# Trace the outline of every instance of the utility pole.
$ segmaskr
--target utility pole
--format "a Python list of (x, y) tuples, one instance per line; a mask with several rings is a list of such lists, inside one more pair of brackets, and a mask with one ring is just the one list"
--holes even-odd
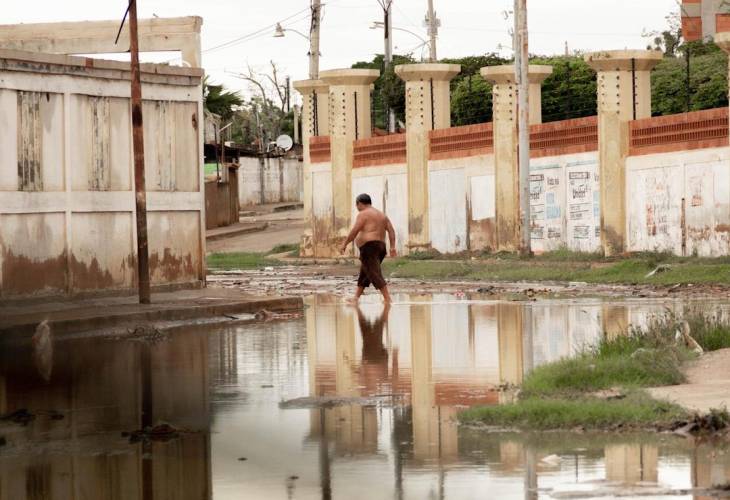
[(440, 25), (440, 21), (436, 17), (433, 4), (433, 0), (428, 0), (428, 10), (426, 20), (430, 41), (430, 53), (429, 62), (433, 63), (437, 62), (437, 53), (436, 40), (438, 33), (438, 29)]
[(321, 0), (311, 0), (311, 15), (310, 40), (310, 50), (309, 55), (310, 59), (309, 66), (309, 78), (315, 80), (319, 78), (320, 37), (321, 15)]
[(530, 193), (530, 146), (529, 113), (529, 55), (527, 13), (527, 0), (514, 0), (515, 26), (514, 31), (515, 75), (518, 97), (518, 151), (520, 203), (522, 222), (520, 226), (521, 238), (520, 253), (524, 256), (531, 256), (531, 228)]
[[(386, 73), (393, 63), (393, 41), (392, 36), (393, 30), (392, 19), (392, 10), (393, 0), (379, 0), (384, 13), (384, 69)], [(388, 106), (387, 111), (387, 128), (389, 133), (395, 133), (395, 113), (393, 109)]]
[(139, 302), (145, 304), (151, 304), (149, 259), (146, 200), (145, 163), (141, 83), (139, 55), (137, 11), (136, 0), (130, 0), (129, 7), (129, 25), (131, 64), (131, 94), (135, 183), (136, 218), (137, 240), (138, 280)]

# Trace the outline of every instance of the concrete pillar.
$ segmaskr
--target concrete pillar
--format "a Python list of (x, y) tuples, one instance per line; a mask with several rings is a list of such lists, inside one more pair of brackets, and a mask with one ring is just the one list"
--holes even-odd
[(303, 203), (305, 227), (300, 248), (301, 256), (313, 256), (314, 248), (312, 239), (313, 235), (312, 220), (312, 202), (313, 192), (310, 149), (310, 138), (316, 136), (329, 134), (329, 86), (321, 80), (304, 80), (294, 82), (294, 88), (303, 96), (303, 102), (301, 114), (302, 124), (303, 168)]
[(429, 175), (428, 171), (429, 151), (429, 130), (449, 128), (451, 124), (450, 115), (450, 82), (461, 70), (460, 65), (428, 63), (422, 64), (399, 65), (395, 69), (396, 74), (406, 82), (406, 115), (407, 129), (406, 138), (407, 150), (409, 237), (407, 252), (430, 249), (429, 206)]
[(591, 52), (585, 56), (585, 60), (598, 74), (598, 115), (601, 223), (601, 240), (604, 253), (608, 256), (624, 253), (626, 240), (625, 177), (625, 160), (628, 154), (629, 142), (629, 121), (636, 119), (651, 117), (651, 92), (650, 75), (652, 68), (663, 58), (660, 51), (630, 50)]
[(342, 69), (321, 72), (320, 77), (329, 87), (329, 134), (331, 138), (331, 153), (334, 223), (334, 235), (336, 239), (333, 243), (337, 247), (348, 234), (353, 204), (351, 182), (353, 159), (353, 141), (371, 137), (371, 116), (370, 86), (379, 76), (379, 71), (364, 69)]
[[(481, 69), (482, 76), (493, 83), (493, 133), (496, 195), (496, 244), (499, 251), (517, 251), (520, 246), (520, 223), (518, 144), (517, 115), (517, 90), (515, 82), (515, 70), (513, 65), (485, 67)], [(541, 106), (541, 84), (553, 71), (551, 66), (539, 65), (529, 65), (530, 91), (530, 124), (540, 124), (542, 119)]]

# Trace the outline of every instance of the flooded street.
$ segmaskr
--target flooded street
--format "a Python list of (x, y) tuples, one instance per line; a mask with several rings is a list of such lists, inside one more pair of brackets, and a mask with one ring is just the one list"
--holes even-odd
[(532, 367), (570, 355), (597, 341), (604, 331), (611, 336), (680, 304), (654, 301), (606, 302), (596, 299), (524, 303), (471, 300), (453, 295), (400, 296), (389, 312), (379, 303), (367, 302), (358, 310), (326, 296), (307, 298), (304, 318), (281, 322), (255, 323), (211, 331), (198, 328), (163, 336), (129, 339), (70, 337), (55, 339), (49, 353), (27, 341), (6, 340), (0, 353), (0, 453), (0, 500), (76, 499), (396, 499), (646, 498), (708, 498), (688, 489), (727, 484), (730, 479), (730, 455), (725, 444), (699, 443), (666, 435), (488, 433), (455, 425), (457, 411), (473, 404), (498, 404), (507, 397), (503, 386), (518, 383)]

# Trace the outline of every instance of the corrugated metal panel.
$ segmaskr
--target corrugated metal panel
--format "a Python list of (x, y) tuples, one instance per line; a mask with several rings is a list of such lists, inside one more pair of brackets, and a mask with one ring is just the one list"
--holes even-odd
[(408, 214), (407, 181), (407, 175), (405, 174), (394, 174), (385, 176), (385, 185), (384, 192), (386, 213), (394, 227), (396, 234), (396, 248), (399, 254), (403, 256), (408, 240)]

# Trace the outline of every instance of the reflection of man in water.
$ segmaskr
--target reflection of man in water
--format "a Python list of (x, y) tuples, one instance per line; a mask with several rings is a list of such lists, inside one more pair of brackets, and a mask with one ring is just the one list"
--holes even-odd
[(395, 242), (395, 231), (389, 218), (380, 211), (372, 207), (372, 201), (370, 195), (362, 194), (356, 198), (356, 206), (359, 213), (353, 227), (341, 249), (344, 254), (350, 242), (355, 241), (360, 252), (361, 268), (357, 283), (357, 291), (353, 302), (357, 302), (365, 289), (372, 285), (381, 292), (386, 303), (391, 301), (386, 282), (382, 275), (381, 264), (387, 255), (385, 240), (386, 231), (388, 233), (390, 246), (390, 257), (396, 257)]
[(379, 384), (387, 381), (388, 375), (388, 352), (383, 343), (383, 338), (384, 328), (387, 323), (390, 306), (387, 302), (380, 316), (373, 322), (367, 319), (360, 308), (357, 308), (358, 320), (361, 332), (363, 344), (362, 349), (362, 362), (361, 373), (363, 377), (363, 385), (369, 390), (375, 390)]

